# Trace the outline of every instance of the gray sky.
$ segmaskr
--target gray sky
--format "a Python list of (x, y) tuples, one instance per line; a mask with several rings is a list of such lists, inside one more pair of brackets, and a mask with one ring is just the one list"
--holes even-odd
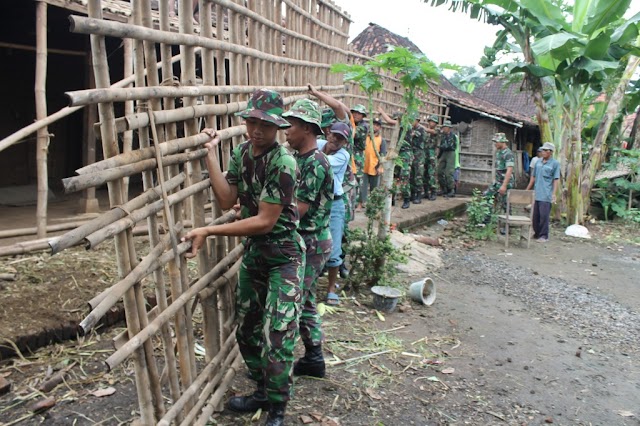
[[(436, 64), (447, 62), (459, 65), (477, 65), (483, 54), (484, 47), (492, 44), (499, 27), (486, 24), (473, 20), (466, 14), (449, 12), (447, 6), (432, 7), (420, 0), (333, 0), (349, 14), (353, 21), (350, 27), (350, 40), (364, 30), (371, 21), (395, 33), (410, 39)], [(629, 16), (640, 11), (640, 0), (632, 0)]]

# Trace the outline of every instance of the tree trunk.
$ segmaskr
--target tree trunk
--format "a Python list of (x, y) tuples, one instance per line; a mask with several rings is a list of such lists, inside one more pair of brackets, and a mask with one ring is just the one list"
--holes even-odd
[(581, 139), (582, 121), (582, 107), (573, 108), (574, 115), (572, 116), (571, 127), (567, 149), (567, 172), (565, 185), (566, 191), (566, 218), (569, 223), (576, 224), (583, 224), (584, 200), (582, 196), (581, 188), (582, 166), (582, 143)]
[(591, 190), (594, 184), (596, 172), (600, 169), (606, 150), (606, 141), (610, 131), (611, 125), (618, 113), (624, 98), (625, 91), (632, 76), (640, 63), (640, 57), (630, 56), (628, 63), (618, 84), (614, 91), (610, 96), (605, 114), (601, 122), (588, 158), (581, 175), (581, 187), (580, 185), (581, 198), (586, 201), (583, 206), (581, 216), (585, 215), (588, 210)]
[(640, 146), (640, 106), (636, 111), (636, 115), (633, 123), (629, 141), (627, 147), (628, 150), (632, 150), (634, 146)]
[[(38, 1), (36, 7), (36, 52), (35, 93), (36, 119), (41, 120), (47, 117), (46, 94), (47, 52), (47, 4), (42, 1)], [(48, 127), (43, 127), (37, 131), (37, 149), (36, 153), (37, 175), (37, 208), (36, 217), (38, 238), (42, 238), (46, 237), (47, 218), (48, 184), (48, 167), (47, 167), (49, 139)]]
[(378, 238), (382, 240), (388, 235), (391, 221), (391, 211), (392, 197), (390, 196), (393, 183), (393, 177), (395, 165), (395, 158), (398, 156), (396, 151), (400, 140), (400, 122), (394, 127), (390, 141), (390, 145), (388, 149), (387, 154), (384, 158), (384, 171), (382, 180), (385, 191), (388, 194), (386, 198), (381, 220), (379, 224), (378, 234)]

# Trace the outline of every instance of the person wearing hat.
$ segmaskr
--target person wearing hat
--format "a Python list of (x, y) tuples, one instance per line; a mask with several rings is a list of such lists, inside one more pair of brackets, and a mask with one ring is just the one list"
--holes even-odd
[(445, 120), (442, 126), (442, 133), (440, 136), (440, 141), (438, 151), (438, 179), (442, 189), (442, 193), (445, 198), (455, 197), (454, 188), (453, 176), (455, 169), (455, 151), (458, 144), (458, 139), (456, 134), (451, 132), (452, 124), (450, 120)]
[(372, 141), (370, 136), (367, 136), (364, 154), (363, 176), (361, 184), (360, 193), (361, 205), (364, 206), (367, 201), (369, 192), (374, 190), (380, 183), (380, 177), (383, 171), (380, 162), (380, 157), (386, 155), (387, 149), (387, 141), (381, 137), (382, 124), (380, 119), (376, 118), (373, 120), (374, 140)]
[(542, 158), (543, 151), (543, 147), (541, 145), (537, 150), (536, 155), (531, 160), (529, 166), (529, 173), (530, 177), (532, 175), (535, 168), (536, 163)]
[(549, 235), (549, 228), (551, 208), (556, 201), (556, 193), (558, 186), (560, 175), (560, 163), (552, 157), (555, 150), (554, 144), (550, 142), (545, 142), (540, 149), (542, 157), (535, 165), (531, 173), (530, 181), (526, 189), (534, 188), (535, 194), (535, 200), (533, 208), (533, 221), (532, 225), (535, 239), (540, 242), (544, 242), (548, 241)]
[(410, 186), (411, 184), (411, 199), (414, 204), (421, 204), (423, 189), (423, 184), (425, 164), (426, 154), (426, 143), (428, 136), (425, 128), (420, 123), (420, 119), (416, 118), (409, 132), (410, 133), (411, 145), (413, 153), (413, 161), (411, 165)]
[[(392, 201), (399, 190), (402, 195), (403, 199), (402, 209), (408, 209), (411, 204), (411, 185), (410, 181), (411, 175), (411, 170), (414, 159), (414, 153), (412, 145), (411, 130), (409, 130), (402, 141), (398, 143), (398, 161), (401, 165), (396, 165), (394, 169), (394, 176), (396, 180), (393, 191)], [(390, 125), (395, 126), (402, 118), (402, 114), (398, 112), (394, 114), (395, 119), (388, 116), (382, 107), (378, 107), (378, 111), (385, 122)]]
[(346, 123), (336, 122), (331, 127), (326, 140), (318, 140), (318, 148), (327, 155), (333, 171), (334, 184), (333, 189), (333, 201), (330, 216), (330, 229), (332, 240), (332, 249), (329, 259), (326, 264), (328, 273), (328, 290), (326, 302), (331, 305), (338, 305), (340, 300), (336, 292), (337, 277), (340, 267), (343, 263), (342, 252), (342, 238), (345, 231), (345, 204), (343, 183), (350, 161), (350, 155), (345, 148), (351, 133), (351, 128)]
[[(364, 151), (366, 147), (366, 139), (369, 133), (369, 127), (365, 119), (367, 112), (366, 108), (362, 104), (358, 104), (353, 107), (350, 110), (355, 126), (353, 153), (353, 157), (356, 165), (356, 176), (360, 189), (362, 185), (364, 162)], [(357, 200), (358, 204), (362, 206), (362, 198), (359, 190), (358, 189)]]
[(325, 377), (325, 364), (322, 352), (323, 335), (321, 325), (321, 319), (316, 306), (317, 281), (331, 253), (332, 241), (329, 225), (330, 215), (334, 194), (333, 188), (334, 184), (332, 168), (326, 155), (318, 150), (317, 136), (321, 134), (321, 113), (317, 103), (308, 99), (302, 99), (295, 102), (289, 111), (282, 114), (291, 126), (284, 131), (290, 147), (296, 151), (295, 156), (300, 176), (296, 195), (300, 219), (298, 231), (303, 238), (307, 249), (301, 302), (302, 306), (299, 324), (300, 335), (305, 348), (305, 355), (296, 362), (293, 369), (294, 375), (301, 375), (317, 377)]
[(427, 138), (425, 144), (425, 157), (423, 183), (423, 198), (433, 201), (436, 200), (436, 195), (438, 190), (436, 176), (437, 170), (436, 151), (438, 140), (439, 130), (437, 129), (438, 121), (438, 116), (434, 114), (428, 117), (426, 130)]
[(495, 165), (495, 178), (494, 182), (484, 193), (485, 197), (493, 201), (497, 199), (501, 212), (506, 212), (506, 199), (507, 191), (513, 187), (512, 178), (513, 170), (515, 163), (514, 153), (507, 146), (508, 140), (504, 133), (495, 133), (492, 139), (495, 145), (496, 152)]
[(300, 291), (305, 267), (304, 242), (297, 230), (299, 223), (296, 200), (297, 168), (295, 159), (276, 139), (278, 130), (289, 127), (289, 123), (282, 118), (283, 102), (279, 93), (268, 89), (259, 89), (252, 94), (247, 109), (236, 114), (244, 118), (250, 139), (233, 149), (226, 176), (222, 173), (217, 152), (221, 139), (212, 128), (203, 130), (212, 139), (204, 145), (208, 150), (206, 161), (215, 198), (222, 209), (231, 209), (239, 199), (241, 219), (235, 222), (198, 228), (188, 232), (182, 240), (193, 242), (187, 257), (193, 257), (209, 235), (247, 237), (236, 290), (237, 341), (250, 375), (257, 382), (257, 389), (252, 395), (229, 398), (227, 405), (229, 409), (238, 412), (254, 412), (259, 409), (268, 410), (267, 426), (283, 425), (287, 403), (291, 397), (293, 384), (292, 373), (295, 341), (297, 337), (301, 296)]

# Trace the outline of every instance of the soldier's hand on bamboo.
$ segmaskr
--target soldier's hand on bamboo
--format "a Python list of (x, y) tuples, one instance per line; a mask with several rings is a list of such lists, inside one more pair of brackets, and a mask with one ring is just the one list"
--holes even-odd
[(216, 131), (210, 128), (206, 128), (202, 130), (202, 134), (203, 133), (210, 137), (210, 141), (205, 143), (204, 147), (208, 149), (209, 154), (215, 153), (216, 152), (216, 148), (220, 142), (220, 137), (218, 136)]
[(312, 84), (308, 84), (307, 86), (310, 94), (317, 97), (317, 90)]
[(187, 233), (181, 240), (182, 242), (191, 241), (191, 247), (190, 251), (185, 253), (185, 258), (192, 258), (196, 256), (197, 252), (204, 244), (208, 235), (206, 228), (196, 228)]
[(241, 214), (241, 208), (240, 204), (236, 204), (231, 208), (236, 211), (236, 220), (240, 220), (242, 219)]

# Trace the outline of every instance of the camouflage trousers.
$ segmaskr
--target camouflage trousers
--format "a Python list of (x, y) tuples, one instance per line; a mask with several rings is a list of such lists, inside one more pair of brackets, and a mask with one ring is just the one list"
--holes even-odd
[[(483, 192), (483, 196), (487, 199), (494, 202), (494, 211), (501, 212), (506, 212), (507, 192), (503, 195), (498, 192), (503, 183), (502, 181), (496, 181), (491, 185)], [(507, 184), (507, 191), (513, 187), (512, 181)]]
[(411, 193), (413, 195), (418, 196), (422, 194), (423, 186), (423, 178), (425, 166), (425, 160), (426, 154), (424, 150), (414, 151), (414, 156), (411, 169), (411, 175), (410, 179)]
[(410, 182), (411, 174), (411, 166), (413, 162), (413, 153), (410, 151), (399, 152), (397, 160), (401, 165), (396, 164), (394, 171), (395, 183), (393, 190), (394, 197), (399, 192), (402, 194), (403, 198), (411, 198), (411, 186)]
[(438, 179), (440, 186), (445, 194), (450, 192), (454, 190), (453, 174), (455, 169), (455, 151), (443, 151), (438, 159), (438, 165), (437, 169), (438, 175)]
[(305, 245), (307, 246), (306, 259), (303, 284), (302, 289), (302, 311), (300, 317), (299, 326), (300, 336), (305, 347), (318, 346), (322, 344), (323, 338), (323, 334), (321, 326), (321, 318), (317, 310), (317, 285), (318, 279), (325, 265), (331, 254), (332, 244), (332, 239), (318, 241), (315, 234), (313, 235), (304, 236)]
[(293, 388), (292, 368), (294, 359), (294, 348), (298, 333), (298, 325), (301, 303), (301, 288), (305, 266), (305, 246), (301, 237), (295, 232), (295, 237), (287, 240), (260, 242), (248, 240), (240, 270), (236, 292), (236, 313), (239, 324), (236, 335), (240, 350), (252, 378), (259, 382), (264, 382), (266, 392), (270, 402), (283, 402), (291, 399)]
[(438, 189), (436, 177), (437, 169), (437, 164), (435, 150), (434, 148), (427, 148), (424, 169), (423, 182), (423, 186), (424, 194), (428, 194), (431, 190), (434, 194)]

